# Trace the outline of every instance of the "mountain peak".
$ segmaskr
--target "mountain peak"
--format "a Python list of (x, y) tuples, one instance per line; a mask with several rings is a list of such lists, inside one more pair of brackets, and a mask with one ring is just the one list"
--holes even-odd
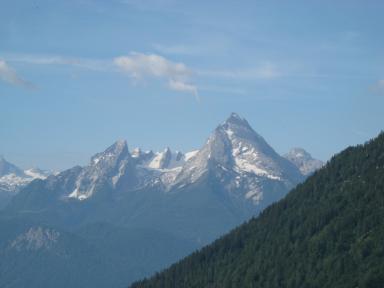
[(255, 132), (246, 120), (233, 112), (228, 119), (222, 124), (217, 127), (208, 139), (206, 143), (190, 161), (187, 161), (175, 182), (175, 187), (181, 187), (194, 182), (208, 174), (217, 176), (221, 182), (226, 181), (228, 189), (235, 191), (236, 189), (243, 190), (246, 198), (251, 199), (257, 204), (262, 197), (261, 190), (262, 192), (262, 182), (272, 182), (281, 184), (288, 188), (301, 181), (302, 177), (299, 170), (291, 163), (276, 153), (273, 149), (260, 135)]
[(297, 157), (312, 158), (311, 154), (304, 149), (299, 147), (295, 147), (291, 149), (290, 150), (287, 154), (288, 155), (293, 155), (291, 156), (295, 155)]
[(311, 174), (315, 171), (321, 168), (324, 164), (321, 160), (315, 159), (311, 156), (312, 155), (302, 148), (301, 148), (296, 147), (291, 149), (288, 153), (284, 155), (284, 157), (293, 163), (300, 170), (302, 174), (306, 176)]
[(228, 124), (232, 124), (236, 125), (245, 126), (243, 125), (249, 126), (249, 124), (246, 119), (241, 117), (236, 113), (232, 112), (225, 122), (224, 121), (224, 125)]
[(120, 158), (124, 158), (128, 156), (129, 153), (127, 143), (125, 140), (117, 140), (116, 142), (109, 147), (104, 151), (100, 153), (98, 153), (91, 158), (91, 164), (97, 164), (102, 160), (110, 162), (111, 160), (114, 161)]
[(22, 176), (24, 174), (22, 170), (20, 168), (9, 162), (2, 156), (0, 156), (0, 177), (9, 174), (14, 174), (18, 176)]
[(96, 154), (92, 157), (90, 165), (85, 167), (78, 176), (76, 181), (75, 188), (68, 196), (70, 198), (76, 198), (80, 200), (84, 200), (91, 196), (99, 185), (107, 183), (115, 187), (123, 176), (125, 175), (126, 171), (130, 165), (131, 160), (131, 156), (128, 150), (127, 142), (124, 140), (118, 140), (104, 151)]
[(111, 146), (108, 148), (111, 148), (116, 151), (122, 151), (126, 149), (127, 149), (127, 144), (126, 140), (120, 140), (122, 139), (118, 140)]
[(227, 119), (227, 120), (217, 127), (217, 130), (220, 130), (226, 133), (230, 139), (234, 137), (248, 138), (252, 138), (257, 139), (261, 141), (263, 141), (261, 136), (256, 133), (245, 118), (240, 117), (237, 113), (232, 113)]
[(242, 118), (237, 114), (238, 113), (233, 112), (231, 113), (229, 118), (240, 119)]

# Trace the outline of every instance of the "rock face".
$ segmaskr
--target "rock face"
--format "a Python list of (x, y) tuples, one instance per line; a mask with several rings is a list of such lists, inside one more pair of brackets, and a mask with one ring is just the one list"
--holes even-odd
[(321, 168), (324, 164), (321, 160), (315, 159), (306, 151), (302, 148), (292, 148), (288, 153), (284, 155), (284, 157), (293, 163), (296, 167), (300, 169), (301, 173), (306, 176), (310, 175), (317, 170)]
[(24, 251), (22, 250), (31, 251), (36, 251), (42, 249), (48, 250), (52, 248), (58, 240), (60, 236), (59, 232), (52, 229), (45, 228), (41, 227), (32, 227), (23, 234), (19, 235), (14, 241), (12, 241), (9, 247), (11, 249), (15, 249), (18, 251)]
[(84, 200), (92, 196), (95, 191), (100, 187), (104, 187), (104, 185), (108, 185), (111, 189), (115, 189), (122, 179), (122, 176), (126, 175), (132, 163), (132, 159), (128, 149), (126, 141), (118, 141), (103, 152), (95, 155), (91, 158), (90, 165), (83, 168), (77, 177), (73, 191), (67, 196), (70, 198), (74, 198), (80, 200)]

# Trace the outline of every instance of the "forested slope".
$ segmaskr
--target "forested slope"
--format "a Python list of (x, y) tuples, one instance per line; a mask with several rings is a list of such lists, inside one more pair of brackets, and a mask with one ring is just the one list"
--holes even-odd
[(383, 287), (384, 279), (384, 132), (364, 145), (348, 148), (331, 159), (324, 168), (318, 171), (305, 182), (290, 192), (286, 198), (264, 210), (260, 216), (239, 227), (215, 242), (151, 278), (134, 284), (131, 288), (154, 287), (286, 287)]

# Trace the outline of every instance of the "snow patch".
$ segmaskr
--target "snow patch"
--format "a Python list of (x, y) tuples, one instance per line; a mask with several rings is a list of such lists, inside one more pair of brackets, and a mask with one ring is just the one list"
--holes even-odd
[(200, 150), (196, 150), (192, 151), (185, 153), (185, 161), (188, 161), (196, 155), (199, 151)]

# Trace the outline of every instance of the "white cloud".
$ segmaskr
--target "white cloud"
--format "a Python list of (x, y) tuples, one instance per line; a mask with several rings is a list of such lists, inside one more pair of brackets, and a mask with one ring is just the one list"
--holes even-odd
[(148, 55), (140, 53), (131, 53), (131, 56), (122, 56), (114, 59), (114, 63), (123, 70), (127, 72), (134, 78), (140, 79), (141, 78), (147, 76), (178, 78), (186, 78), (191, 73), (189, 69), (182, 63), (171, 62), (163, 57), (155, 54), (150, 54)]
[(129, 75), (132, 79), (139, 80), (150, 77), (168, 80), (168, 86), (171, 90), (185, 92), (193, 94), (198, 99), (197, 87), (190, 83), (192, 72), (185, 64), (171, 61), (161, 56), (154, 54), (131, 53), (129, 56), (122, 56), (114, 59), (114, 64)]
[(189, 84), (188, 84), (184, 82), (171, 79), (170, 78), (168, 85), (169, 83), (169, 88), (173, 90), (178, 91), (192, 93), (195, 97), (198, 102), (200, 101), (198, 93), (196, 86)]
[(18, 86), (26, 88), (34, 88), (33, 84), (25, 80), (18, 75), (15, 70), (10, 67), (5, 61), (0, 59), (0, 80), (16, 86)]

